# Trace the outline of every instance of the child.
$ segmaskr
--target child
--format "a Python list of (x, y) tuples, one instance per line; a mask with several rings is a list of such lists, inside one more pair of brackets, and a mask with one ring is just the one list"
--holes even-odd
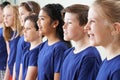
[[(5, 5), (4, 4), (0, 4), (0, 65), (1, 63), (0, 68), (0, 79), (3, 80), (4, 78), (6, 68), (7, 58), (8, 55), (7, 52), (6, 44), (3, 36), (3, 9)], [(6, 5), (7, 5), (7, 4), (6, 3)]]
[(90, 37), (90, 41), (91, 45), (98, 46), (102, 46), (106, 51), (107, 56), (105, 60), (104, 60), (97, 76), (97, 79), (95, 80), (120, 80), (120, 0), (96, 0), (91, 7), (89, 11), (88, 18), (88, 22), (85, 28), (87, 30)]
[(42, 41), (42, 35), (40, 35), (38, 29), (39, 29), (37, 25), (38, 16), (34, 14), (33, 14), (29, 16), (28, 15), (25, 19), (24, 30), (24, 39), (25, 41), (30, 43), (30, 47), (28, 46), (24, 49), (23, 50), (22, 63), (20, 69), (20, 73), (19, 80), (36, 80), (37, 74), (37, 61), (39, 50), (40, 45)]
[(18, 15), (18, 11), (17, 6), (7, 5), (3, 10), (4, 22), (5, 26), (4, 24), (4, 29), (3, 34), (7, 44), (8, 55), (8, 59), (7, 68), (5, 74), (4, 80), (8, 80), (12, 77), (13, 73), (13, 67), (15, 60), (16, 56), (17, 44), (20, 37), (20, 33), (22, 29), (21, 28), (21, 27)]
[(63, 32), (62, 27), (64, 23), (62, 19), (61, 10), (64, 8), (59, 4), (48, 4), (45, 6), (40, 10), (38, 22), (37, 21), (39, 28), (39, 33), (47, 37), (48, 40), (43, 43), (42, 46), (43, 44), (42, 50), (41, 48), (39, 53), (38, 60), (38, 80), (59, 80), (60, 74), (60, 70), (63, 59), (61, 58), (63, 58), (63, 54), (66, 49), (68, 49), (67, 43), (63, 40)]
[(70, 6), (69, 6), (63, 10), (64, 23), (63, 27), (64, 35), (64, 40), (68, 41), (72, 41), (74, 43), (74, 47), (69, 49), (65, 51), (64, 61), (61, 69), (61, 73), (60, 80), (95, 80), (101, 63), (102, 62), (98, 51), (96, 48), (89, 45), (89, 41), (88, 36), (86, 32), (84, 32), (84, 28), (87, 22), (88, 8), (89, 10), (88, 6), (80, 4), (75, 4)]
[[(26, 17), (33, 13), (39, 14), (40, 8), (39, 4), (37, 2), (33, 1), (26, 1), (28, 2), (23, 2), (20, 4), (18, 9), (19, 13), (19, 18), (21, 23), (22, 29), (24, 26), (24, 21), (25, 17)], [(17, 52), (16, 56), (16, 60), (14, 66), (13, 80), (18, 80), (19, 74), (20, 64), (21, 60), (22, 52), (25, 46), (26, 48), (26, 45), (31, 45), (29, 43), (24, 41), (23, 31), (22, 33), (21, 31), (21, 35), (20, 38), (18, 42)]]

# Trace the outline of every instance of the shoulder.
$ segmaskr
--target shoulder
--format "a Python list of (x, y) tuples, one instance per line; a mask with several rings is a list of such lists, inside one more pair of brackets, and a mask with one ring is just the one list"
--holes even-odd
[(102, 62), (101, 57), (98, 51), (95, 47), (89, 47), (87, 48), (81, 52), (79, 53), (83, 55), (79, 56), (82, 57), (83, 60), (91, 61), (89, 60), (93, 61), (96, 61), (100, 63)]
[(92, 46), (87, 47), (84, 51), (87, 52), (98, 52), (97, 48)]
[(111, 63), (110, 64), (112, 68), (112, 70), (116, 72), (116, 71), (120, 71), (120, 55), (117, 56), (111, 60), (110, 61)]
[(99, 56), (100, 58), (100, 55), (97, 49), (97, 48), (91, 46), (87, 48), (82, 51), (81, 54), (82, 52), (84, 56), (94, 57), (98, 56), (97, 57)]
[(68, 49), (68, 47), (66, 43), (62, 41), (60, 41), (58, 42), (53, 45), (55, 49), (56, 48), (63, 49)]

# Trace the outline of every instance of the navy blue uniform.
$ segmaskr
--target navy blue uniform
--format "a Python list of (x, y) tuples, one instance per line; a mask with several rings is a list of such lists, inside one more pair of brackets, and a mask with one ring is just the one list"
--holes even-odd
[(99, 72), (96, 80), (120, 80), (120, 55), (118, 56), (117, 56), (114, 58), (110, 60), (104, 59), (106, 60), (104, 60)]
[(101, 58), (100, 57), (99, 53), (95, 47), (89, 47), (76, 54), (72, 51), (74, 51), (74, 48), (71, 48), (65, 51), (65, 55), (64, 58), (65, 58), (61, 69), (60, 76), (60, 80), (96, 80), (96, 77), (98, 73), (100, 66), (102, 62)]
[(22, 75), (22, 80), (25, 80), (27, 72), (29, 66), (33, 66), (37, 67), (37, 63), (39, 51), (39, 47), (42, 45), (40, 45), (35, 48), (31, 50), (29, 50), (29, 46), (24, 49), (23, 51), (22, 64), (22, 70), (23, 68)]
[(63, 61), (63, 55), (65, 50), (68, 49), (67, 45), (62, 41), (60, 41), (52, 45), (48, 45), (48, 41), (47, 41), (43, 43), (43, 46), (39, 53), (38, 60), (38, 80), (54, 80), (54, 73), (59, 73), (60, 71), (61, 66)]
[(29, 43), (24, 41), (24, 36), (21, 36), (18, 42), (17, 47), (17, 51), (15, 63), (16, 63), (15, 66), (16, 66), (15, 70), (16, 74), (16, 80), (18, 80), (19, 76), (19, 71), (20, 73), (19, 69), (20, 71), (20, 65), (22, 57), (23, 50), (25, 47), (31, 45)]

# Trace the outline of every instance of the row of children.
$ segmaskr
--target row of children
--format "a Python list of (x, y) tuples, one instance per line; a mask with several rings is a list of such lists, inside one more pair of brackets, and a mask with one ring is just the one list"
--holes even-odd
[[(42, 80), (119, 80), (120, 78), (119, 73), (120, 75), (120, 48), (119, 50), (120, 42), (119, 44), (120, 36), (120, 18), (119, 20), (120, 14), (120, 0), (95, 0), (95, 1), (90, 8), (86, 5), (80, 4), (74, 4), (65, 8), (59, 4), (48, 4), (41, 8), (36, 2), (32, 1), (25, 2), (21, 3), (19, 7), (11, 5), (7, 5), (3, 10), (3, 16), (4, 20), (3, 21), (4, 25), (3, 30), (3, 35), (6, 42), (8, 57), (6, 72), (3, 80), (37, 80), (35, 79)], [(107, 56), (105, 60), (102, 62), (100, 55), (98, 51), (94, 46), (101, 46), (106, 49)], [(70, 41), (74, 42), (74, 47), (71, 47)], [(47, 37), (47, 40), (43, 42), (42, 39), (43, 37)]]

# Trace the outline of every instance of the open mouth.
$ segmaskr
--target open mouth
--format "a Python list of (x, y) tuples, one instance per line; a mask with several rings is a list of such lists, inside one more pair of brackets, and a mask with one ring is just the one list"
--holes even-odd
[(93, 40), (95, 36), (93, 35), (95, 34), (88, 34), (88, 35), (91, 41), (92, 40)]

